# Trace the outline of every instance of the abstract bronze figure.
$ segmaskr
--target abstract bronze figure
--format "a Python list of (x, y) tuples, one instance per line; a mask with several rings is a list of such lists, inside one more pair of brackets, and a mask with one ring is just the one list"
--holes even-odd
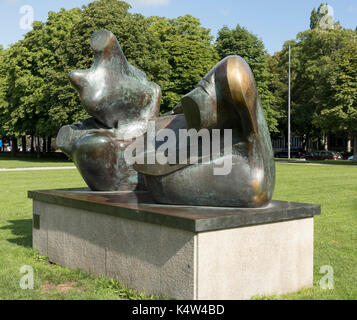
[(92, 117), (79, 124), (61, 127), (57, 139), (57, 146), (73, 160), (85, 181), (92, 190), (101, 191), (110, 191), (143, 188), (143, 183), (136, 171), (126, 165), (124, 157), (124, 150), (132, 140), (124, 140), (124, 135), (134, 137), (142, 135), (145, 131), (149, 120), (154, 119), (158, 116), (161, 93), (160, 87), (154, 83), (147, 81), (145, 73), (128, 63), (114, 34), (106, 30), (100, 30), (93, 34), (91, 40), (91, 46), (95, 54), (93, 66), (89, 70), (77, 71), (72, 71), (69, 76), (72, 84), (78, 89), (82, 103), (87, 111)]
[[(187, 123), (180, 126), (199, 130), (203, 128), (211, 129), (232, 129), (232, 151), (230, 155), (210, 154), (215, 157), (206, 162), (177, 167), (167, 164), (165, 169), (156, 169), (161, 165), (134, 165), (135, 169), (144, 174), (147, 187), (157, 202), (168, 204), (176, 204), (210, 206), (260, 207), (266, 204), (271, 200), (275, 183), (275, 166), (269, 133), (257, 91), (253, 75), (247, 63), (238, 56), (229, 56), (220, 62), (200, 81), (195, 89), (182, 98), (181, 105)], [(227, 175), (214, 175), (214, 170), (219, 160), (227, 156), (232, 158), (232, 169)], [(171, 116), (170, 124), (165, 127), (170, 127), (177, 132), (177, 126), (174, 122), (184, 122), (176, 118), (181, 115)]]
[[(123, 190), (131, 186), (142, 187), (142, 181), (138, 180), (137, 172), (145, 177), (145, 184), (156, 202), (166, 204), (210, 206), (261, 207), (269, 203), (272, 197), (275, 183), (275, 166), (269, 133), (252, 72), (246, 62), (238, 56), (229, 56), (217, 64), (198, 84), (192, 91), (182, 97), (180, 105), (175, 108), (173, 114), (168, 116), (158, 117), (160, 96), (160, 88), (155, 84), (147, 81), (144, 73), (130, 65), (126, 60), (114, 35), (104, 29), (93, 34), (91, 44), (95, 54), (95, 63), (90, 70), (71, 72), (70, 77), (73, 85), (79, 90), (83, 104), (88, 112), (93, 117), (80, 124), (64, 127), (60, 130), (57, 140), (61, 149), (73, 159), (86, 182), (92, 190)], [(212, 146), (207, 157), (202, 152), (198, 154), (199, 162), (188, 161), (162, 164), (155, 159), (154, 163), (146, 161), (129, 166), (124, 156), (126, 148), (133, 145), (135, 140), (147, 135), (148, 124), (150, 120), (155, 121), (154, 130), (156, 134), (162, 129), (170, 129), (175, 135), (177, 152), (185, 148), (189, 159), (193, 138), (188, 136), (185, 144), (181, 144), (179, 132), (184, 129), (207, 130)], [(215, 175), (213, 170), (229, 157), (232, 167), (224, 175)], [(225, 140), (224, 129), (231, 131), (231, 144), (228, 151), (222, 147)], [(220, 148), (213, 148), (213, 138), (219, 129)], [(146, 146), (142, 152), (146, 160), (152, 151)], [(154, 152), (158, 151), (164, 143), (155, 141)], [(203, 143), (200, 139), (197, 147), (202, 147)]]

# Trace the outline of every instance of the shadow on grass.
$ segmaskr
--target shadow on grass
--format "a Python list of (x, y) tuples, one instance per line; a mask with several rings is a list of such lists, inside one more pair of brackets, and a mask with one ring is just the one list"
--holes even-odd
[(6, 221), (11, 224), (1, 227), (0, 226), (0, 230), (10, 230), (13, 235), (18, 236), (15, 238), (11, 238), (6, 240), (12, 243), (29, 248), (33, 247), (32, 246), (32, 219), (23, 219), (21, 220), (12, 220)]

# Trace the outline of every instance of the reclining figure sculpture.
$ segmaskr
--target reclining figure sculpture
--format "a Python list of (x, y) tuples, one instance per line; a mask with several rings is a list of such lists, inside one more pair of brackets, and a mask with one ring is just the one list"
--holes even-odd
[[(159, 86), (147, 80), (144, 73), (128, 63), (115, 36), (106, 29), (93, 33), (91, 40), (91, 45), (95, 53), (94, 65), (89, 70), (71, 72), (69, 76), (72, 83), (79, 91), (83, 105), (92, 117), (78, 124), (62, 127), (57, 138), (57, 143), (61, 150), (73, 160), (89, 187), (97, 191), (115, 191), (147, 188), (156, 202), (164, 204), (213, 206), (250, 207), (263, 207), (271, 200), (275, 184), (275, 167), (270, 136), (252, 72), (247, 63), (240, 56), (229, 56), (218, 63), (197, 85), (192, 91), (182, 97), (181, 102), (171, 114), (159, 117), (159, 110), (161, 91)], [(139, 139), (148, 136), (149, 124), (154, 121), (154, 133), (158, 134), (161, 129), (170, 129), (175, 135), (176, 162), (163, 163), (154, 158), (154, 162), (147, 162), (129, 164), (125, 157), (125, 151)], [(180, 132), (185, 129), (206, 130), (212, 146), (207, 154), (199, 153), (195, 162), (191, 160), (190, 155), (193, 139), (189, 134), (183, 143), (179, 140)], [(161, 150), (166, 142), (155, 141), (153, 149), (146, 146), (142, 151), (136, 150), (136, 157), (140, 154), (147, 160), (151, 153)], [(214, 175), (214, 169), (220, 167), (229, 157), (231, 166), (225, 174)], [(222, 147), (227, 129), (230, 131), (231, 145)], [(188, 162), (184, 162), (177, 157), (184, 148)], [(219, 149), (213, 147), (214, 137), (218, 137)], [(203, 139), (198, 142), (199, 148), (204, 145)]]

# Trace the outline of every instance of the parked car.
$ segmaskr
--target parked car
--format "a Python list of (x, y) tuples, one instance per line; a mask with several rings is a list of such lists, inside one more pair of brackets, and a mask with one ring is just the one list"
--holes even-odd
[[(290, 157), (293, 158), (301, 158), (305, 156), (305, 151), (301, 148), (291, 148), (290, 151)], [(274, 156), (278, 158), (288, 158), (288, 148), (285, 148), (280, 151), (276, 152)]]
[(353, 155), (349, 157), (348, 156), (348, 160), (352, 160), (353, 161), (354, 160), (354, 156)]
[(330, 151), (325, 150), (321, 151), (316, 151), (306, 155), (306, 157), (305, 155), (306, 160), (342, 160), (343, 158), (341, 154), (337, 152), (333, 151)]

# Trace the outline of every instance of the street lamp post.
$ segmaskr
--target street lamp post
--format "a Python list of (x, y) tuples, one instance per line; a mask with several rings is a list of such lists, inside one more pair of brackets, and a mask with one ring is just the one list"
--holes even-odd
[(289, 47), (289, 67), (288, 86), (288, 159), (292, 158), (291, 157), (291, 135), (290, 116), (290, 112), (291, 104), (290, 106), (291, 100), (291, 88), (290, 84), (291, 78), (291, 53), (290, 44)]

